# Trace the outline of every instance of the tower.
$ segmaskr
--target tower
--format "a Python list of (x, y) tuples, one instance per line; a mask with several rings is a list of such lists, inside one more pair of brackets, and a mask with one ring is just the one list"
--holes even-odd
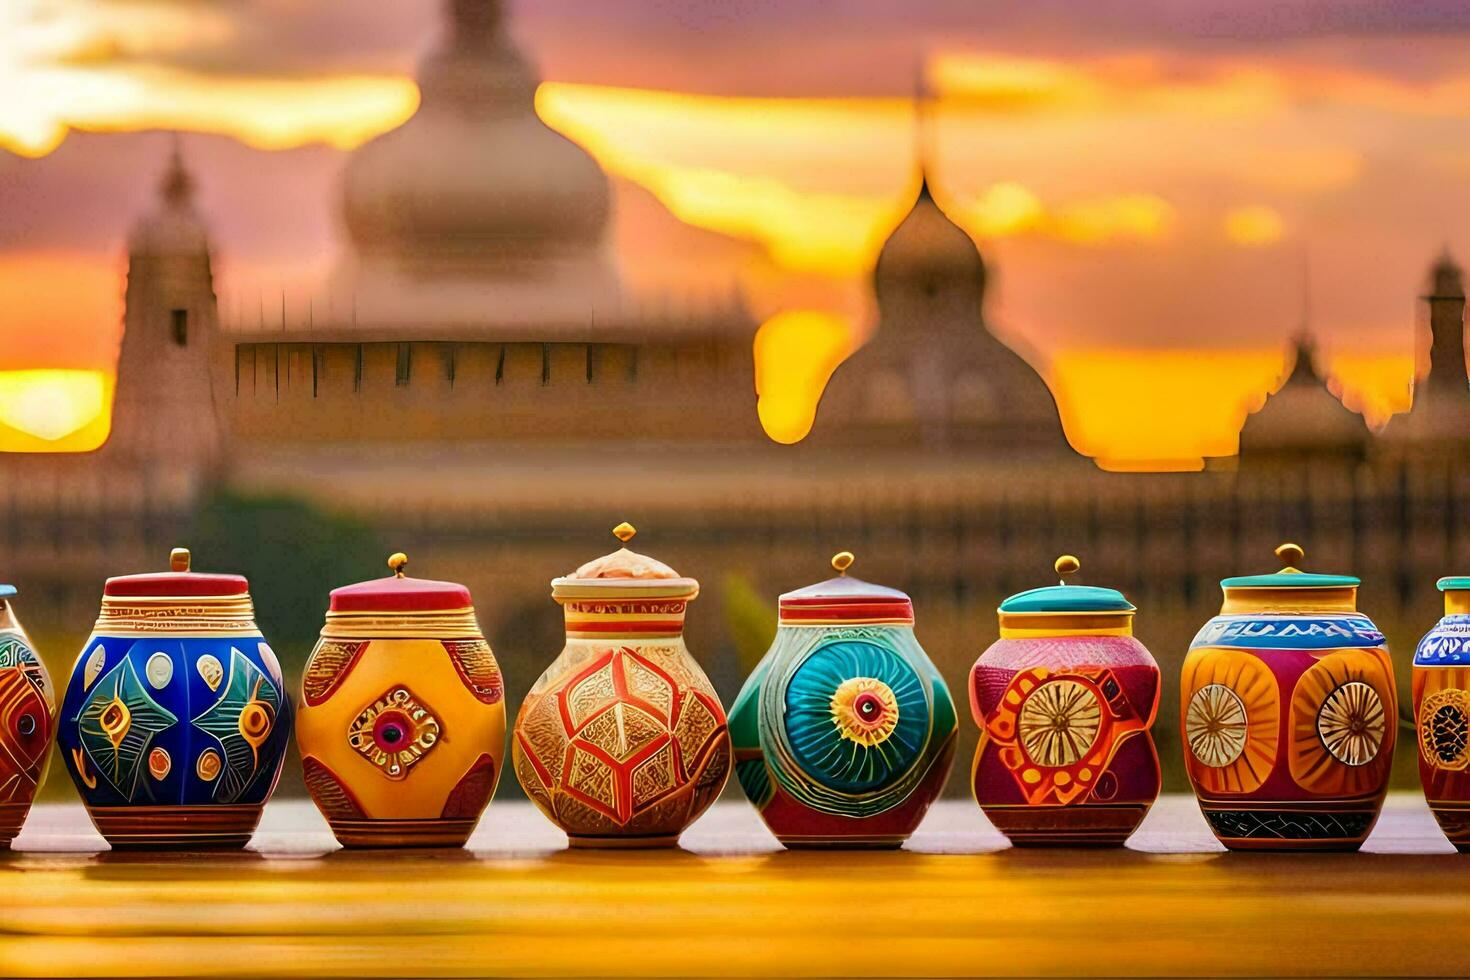
[(103, 451), (118, 458), (145, 463), (189, 464), (205, 469), (217, 460), (221, 444), (212, 373), (218, 313), (212, 278), (210, 247), (205, 226), (193, 203), (194, 182), (184, 166), (177, 141), (152, 206), (135, 225), (129, 237), (123, 337), (118, 362), (111, 435)]
[(1424, 299), (1427, 306), (1430, 329), (1432, 336), (1429, 373), (1422, 386), (1424, 393), (1434, 397), (1451, 397), (1470, 402), (1470, 381), (1467, 376), (1464, 336), (1465, 297), (1461, 270), (1446, 249), (1431, 268), (1428, 292)]

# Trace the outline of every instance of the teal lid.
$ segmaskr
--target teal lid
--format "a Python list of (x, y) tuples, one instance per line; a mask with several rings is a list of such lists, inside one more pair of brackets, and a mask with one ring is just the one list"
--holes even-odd
[(1361, 585), (1361, 579), (1352, 576), (1302, 572), (1295, 566), (1304, 559), (1304, 551), (1299, 545), (1287, 542), (1275, 548), (1275, 555), (1285, 563), (1286, 567), (1275, 573), (1231, 577), (1221, 580), (1221, 588), (1331, 588), (1354, 587)]
[(4, 584), (0, 584), (0, 599), (2, 599), (17, 595), (19, 591), (12, 585)]
[(1131, 612), (1137, 610), (1118, 590), (1093, 586), (1067, 585), (1065, 577), (1074, 574), (1080, 567), (1080, 562), (1074, 556), (1064, 555), (1057, 559), (1054, 568), (1062, 579), (1059, 585), (1032, 589), (1010, 596), (998, 607), (1000, 613), (1071, 613), (1094, 612)]
[[(1450, 576), (1440, 578), (1437, 582), (1437, 588), (1442, 592), (1447, 591), (1470, 590), (1470, 576)], [(4, 586), (0, 586), (0, 590), (3, 590)]]

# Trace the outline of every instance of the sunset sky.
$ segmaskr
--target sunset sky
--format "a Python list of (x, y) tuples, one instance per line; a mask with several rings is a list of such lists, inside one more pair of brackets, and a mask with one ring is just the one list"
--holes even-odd
[[(541, 117), (589, 149), (617, 181), (617, 246), (626, 279), (644, 292), (722, 293), (738, 282), (782, 337), (862, 337), (873, 321), (868, 276), (877, 246), (913, 198), (916, 148), (913, 97), (920, 75), (932, 101), (924, 142), (939, 203), (978, 240), (993, 272), (989, 311), (996, 333), (1035, 354), (1058, 395), (1072, 444), (1112, 466), (1188, 466), (1235, 450), (1235, 429), (1281, 373), (1285, 343), (1307, 318), (1344, 400), (1377, 421), (1408, 406), (1418, 296), (1429, 264), (1444, 245), (1470, 259), (1470, 8), (1454, 1), (1324, 0), (914, 0), (744, 0), (740, 2), (541, 0), (512, 4), (514, 32), (547, 79), (536, 97)], [(303, 310), (340, 253), (336, 179), (348, 151), (410, 116), (418, 102), (412, 67), (439, 25), (440, 0), (257, 0), (12, 0), (0, 6), (0, 373), (75, 368), (75, 375), (0, 374), (0, 449), (29, 449), (97, 436), (96, 412), (116, 353), (125, 230), (150, 197), (170, 142), (160, 129), (179, 129), (218, 248), (217, 282), (227, 321), (269, 296)]]

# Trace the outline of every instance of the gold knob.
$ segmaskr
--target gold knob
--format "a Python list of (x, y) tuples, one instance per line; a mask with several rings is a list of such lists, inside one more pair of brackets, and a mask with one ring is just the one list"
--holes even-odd
[(1304, 559), (1304, 551), (1302, 547), (1294, 543), (1287, 542), (1280, 545), (1275, 549), (1275, 555), (1289, 568), (1297, 568)]
[(397, 578), (404, 578), (404, 568), (408, 562), (408, 557), (405, 553), (399, 552), (391, 555), (387, 561), (387, 565)]
[(1065, 586), (1067, 577), (1076, 573), (1080, 568), (1080, 560), (1073, 555), (1065, 554), (1058, 557), (1054, 564), (1054, 569), (1062, 584)]
[(840, 575), (844, 575), (855, 560), (855, 555), (849, 551), (841, 551), (834, 555), (831, 560), (831, 565)]
[(186, 548), (173, 548), (170, 554), (170, 567), (173, 572), (189, 572), (191, 565), (191, 552)]
[(636, 528), (626, 521), (620, 523), (614, 528), (612, 533), (621, 542), (625, 544), (635, 536), (636, 532)]

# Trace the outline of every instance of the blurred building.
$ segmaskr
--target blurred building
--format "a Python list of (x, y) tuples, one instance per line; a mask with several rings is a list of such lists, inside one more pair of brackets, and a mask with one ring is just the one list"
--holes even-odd
[(1240, 434), (1239, 465), (1249, 468), (1289, 465), (1306, 460), (1325, 460), (1355, 464), (1366, 460), (1371, 442), (1371, 434), (1362, 416), (1346, 408), (1328, 388), (1315, 366), (1315, 344), (1308, 333), (1300, 333), (1294, 342), (1291, 369), (1285, 380), (1267, 399), (1263, 406), (1247, 418)]
[[(0, 542), (30, 618), (84, 633), (105, 575), (158, 567), (210, 487), (296, 496), (360, 518), (415, 558), (415, 572), (467, 582), (517, 695), (555, 652), (560, 618), (545, 583), (611, 546), (605, 532), (623, 518), (644, 529), (637, 543), (705, 584), (690, 618), (690, 640), (727, 698), (743, 676), (732, 598), (750, 590), (765, 598), (826, 576), (826, 557), (841, 547), (857, 551), (859, 575), (908, 589), (919, 607), (919, 634), (955, 684), (993, 633), (996, 600), (1047, 580), (1057, 552), (1080, 553), (1088, 579), (1122, 587), (1141, 608), (1140, 628), (1170, 675), (1195, 627), (1218, 608), (1220, 576), (1273, 569), (1272, 547), (1289, 538), (1307, 546), (1308, 567), (1362, 572), (1365, 602), (1391, 631), (1428, 625), (1436, 576), (1470, 568), (1470, 472), (1460, 466), (1470, 421), (1460, 271), (1446, 255), (1436, 265), (1423, 303), (1434, 342), (1412, 411), (1376, 436), (1328, 390), (1303, 336), (1290, 375), (1243, 427), (1238, 469), (1200, 474), (1108, 475), (1068, 447), (1051, 393), (1035, 367), (992, 333), (984, 315), (986, 264), (972, 239), (944, 213), (923, 173), (912, 208), (883, 244), (873, 276), (879, 316), (872, 340), (837, 372), (808, 441), (779, 447), (762, 435), (756, 415), (751, 346), (757, 325), (738, 294), (688, 306), (629, 293), (610, 248), (608, 178), (587, 153), (543, 125), (534, 113), (535, 72), (508, 35), (498, 2), (453, 0), (444, 39), (421, 65), (422, 108), (406, 125), (361, 147), (345, 169), (341, 213), (350, 238), (337, 275), (342, 293), (303, 325), (220, 324), (212, 279), (212, 249), (182, 159), (171, 159), (154, 206), (131, 234), (125, 317), (112, 440), (91, 457), (8, 457), (0, 466)], [(230, 567), (228, 556), (201, 556), (201, 567)]]

